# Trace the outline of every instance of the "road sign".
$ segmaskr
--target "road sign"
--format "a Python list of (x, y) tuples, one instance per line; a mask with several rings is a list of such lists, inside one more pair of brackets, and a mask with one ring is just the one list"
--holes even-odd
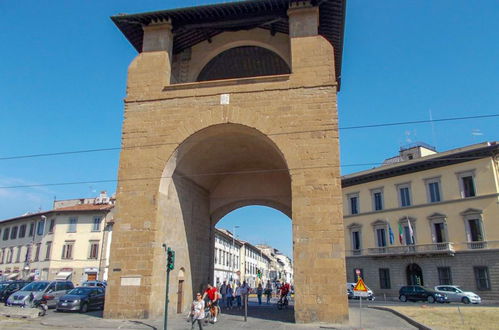
[(367, 297), (369, 296), (367, 287), (364, 283), (362, 279), (359, 276), (359, 279), (353, 289), (354, 296), (363, 297)]

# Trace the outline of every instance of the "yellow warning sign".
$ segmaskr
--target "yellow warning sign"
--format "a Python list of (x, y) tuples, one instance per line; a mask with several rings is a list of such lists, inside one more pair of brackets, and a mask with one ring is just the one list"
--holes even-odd
[(359, 276), (359, 279), (354, 288), (352, 289), (355, 291), (367, 292), (368, 290), (363, 281)]

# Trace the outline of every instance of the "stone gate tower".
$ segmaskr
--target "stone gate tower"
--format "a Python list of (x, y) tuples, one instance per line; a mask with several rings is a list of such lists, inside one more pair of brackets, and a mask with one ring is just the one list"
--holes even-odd
[(195, 292), (199, 292), (205, 283), (212, 282), (213, 268), (214, 226), (228, 212), (247, 205), (266, 205), (282, 211), (292, 219), (295, 298), (295, 317), (297, 322), (342, 322), (348, 318), (345, 284), (344, 238), (342, 217), (337, 109), (336, 95), (339, 88), (345, 7), (345, 0), (298, 1), (286, 0), (252, 0), (111, 17), (139, 53), (129, 67), (117, 195), (116, 218), (111, 249), (109, 284), (105, 309), (105, 317), (130, 318), (162, 317), (165, 294), (165, 260), (164, 243), (176, 250), (175, 270), (171, 274), (169, 314), (186, 312)]

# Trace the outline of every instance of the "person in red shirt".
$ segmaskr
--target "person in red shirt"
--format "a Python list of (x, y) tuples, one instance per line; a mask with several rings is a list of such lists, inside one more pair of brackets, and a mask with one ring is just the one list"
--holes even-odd
[(207, 296), (209, 300), (208, 305), (213, 314), (213, 322), (217, 322), (218, 306), (218, 293), (216, 287), (214, 287), (210, 284), (208, 284), (202, 298), (204, 300)]
[(283, 301), (283, 299), (287, 299), (287, 296), (290, 291), (290, 287), (289, 283), (284, 283), (281, 287), (280, 292), (281, 290), (281, 294), (280, 301)]

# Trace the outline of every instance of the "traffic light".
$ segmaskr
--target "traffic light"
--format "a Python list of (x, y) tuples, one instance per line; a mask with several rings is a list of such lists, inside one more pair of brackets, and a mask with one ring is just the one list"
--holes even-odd
[(167, 251), (167, 268), (168, 270), (172, 270), (174, 269), (175, 257), (175, 251), (170, 248), (168, 248)]

